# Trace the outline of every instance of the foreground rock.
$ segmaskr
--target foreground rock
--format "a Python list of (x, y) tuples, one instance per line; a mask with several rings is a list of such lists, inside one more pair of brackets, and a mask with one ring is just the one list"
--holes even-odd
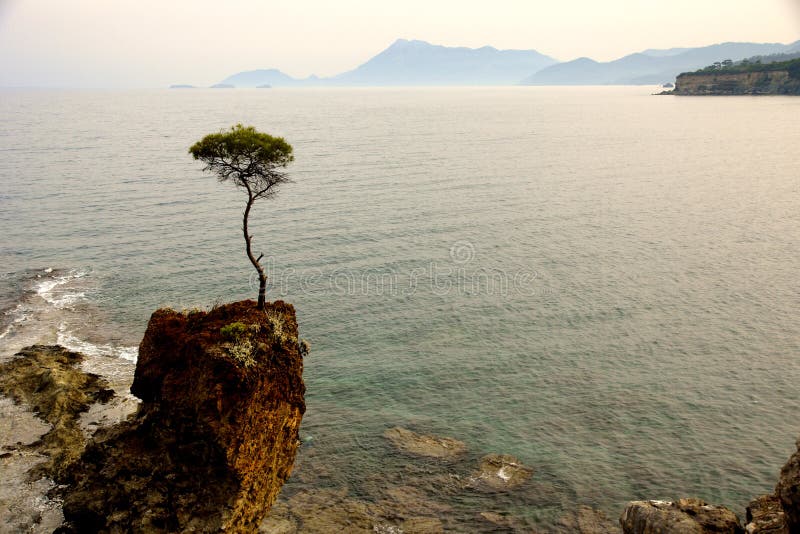
[(109, 389), (106, 381), (94, 374), (83, 372), (78, 365), (84, 360), (82, 355), (59, 346), (34, 345), (19, 352), (14, 359), (0, 366), (0, 393), (10, 397), (16, 402), (30, 405), (35, 414), (53, 426), (36, 441), (27, 445), (28, 449), (45, 455), (48, 459), (28, 473), (32, 480), (43, 477), (58, 478), (78, 459), (85, 446), (85, 437), (80, 425), (81, 414), (88, 411), (91, 405), (98, 402), (105, 403), (115, 396), (113, 390)]
[(60, 532), (151, 532), (202, 531), (255, 532), (291, 471), (299, 442), (297, 433), (304, 410), (301, 351), (293, 307), (280, 301), (269, 305), (267, 312), (257, 310), (252, 300), (223, 306), (210, 311), (185, 314), (163, 309), (154, 312), (140, 347), (139, 358), (131, 391), (143, 401), (132, 420), (97, 433), (78, 462), (59, 481), (67, 485), (63, 492), (65, 524)]
[(775, 494), (780, 501), (784, 510), (785, 514), (786, 525), (789, 531), (793, 534), (800, 532), (800, 438), (796, 443), (797, 450), (789, 459), (780, 472), (780, 477), (776, 487)]
[(635, 501), (628, 504), (620, 519), (620, 523), (625, 534), (709, 534), (713, 533), (728, 534), (741, 534), (745, 533), (737, 516), (727, 508), (720, 506), (710, 505), (699, 499), (681, 499), (676, 502), (656, 501)]
[(435, 458), (450, 459), (455, 458), (465, 453), (467, 449), (464, 442), (448, 437), (437, 437), (418, 434), (409, 430), (399, 427), (395, 427), (385, 431), (384, 436), (392, 442), (399, 450), (414, 455)]

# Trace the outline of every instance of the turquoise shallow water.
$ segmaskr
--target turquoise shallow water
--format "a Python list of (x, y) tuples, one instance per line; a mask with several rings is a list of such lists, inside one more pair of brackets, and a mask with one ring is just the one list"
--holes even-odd
[(81, 275), (72, 291), (82, 297), (57, 304), (74, 315), (59, 333), (117, 349), (137, 344), (152, 310), (159, 306), (196, 307), (254, 296), (240, 232), (241, 193), (218, 183), (187, 155), (188, 146), (205, 134), (240, 121), (286, 137), (296, 149), (293, 180), (276, 199), (256, 206), (252, 223), (257, 248), (269, 256), (273, 297), (295, 303), (302, 331), (313, 347), (304, 371), (308, 390), (304, 454), (326, 465), (325, 478), (290, 482), (287, 493), (309, 485), (344, 486), (367, 499), (383, 481), (402, 482), (409, 464), (382, 439), (384, 429), (397, 425), (465, 440), (474, 459), (488, 452), (511, 453), (536, 469), (533, 488), (518, 495), (492, 496), (461, 494), (448, 497), (457, 511), (489, 506), (544, 522), (575, 502), (617, 514), (626, 500), (694, 495), (741, 509), (751, 496), (770, 490), (800, 431), (800, 286), (800, 184), (797, 161), (799, 100), (790, 98), (683, 98), (650, 96), (647, 88), (524, 88), (371, 89), (93, 92), (4, 91), (0, 106), (0, 255), (6, 340), (25, 323), (17, 302), (45, 267)]

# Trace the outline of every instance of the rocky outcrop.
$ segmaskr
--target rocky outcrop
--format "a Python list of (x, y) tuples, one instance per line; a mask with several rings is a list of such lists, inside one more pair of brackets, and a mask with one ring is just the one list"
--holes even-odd
[(53, 426), (36, 441), (26, 447), (46, 456), (47, 460), (33, 468), (28, 474), (32, 481), (42, 477), (59, 478), (80, 457), (85, 445), (85, 437), (80, 425), (80, 418), (95, 402), (105, 403), (115, 396), (106, 381), (94, 374), (83, 372), (78, 365), (84, 360), (82, 355), (59, 346), (34, 345), (23, 349), (10, 361), (0, 366), (0, 393), (10, 397), (16, 402), (29, 405), (35, 414)]
[(659, 501), (636, 501), (629, 503), (620, 518), (620, 523), (625, 534), (741, 534), (745, 533), (737, 516), (727, 508), (720, 506), (710, 505), (699, 499), (681, 499), (675, 502)]
[(761, 71), (737, 73), (709, 72), (683, 73), (677, 77), (675, 90), (666, 94), (695, 96), (712, 95), (751, 95), (774, 94), (800, 94), (800, 79), (793, 78), (788, 71), (781, 70), (777, 71)]
[(464, 442), (448, 437), (438, 437), (419, 434), (409, 430), (399, 427), (395, 427), (385, 431), (384, 436), (393, 443), (393, 445), (403, 452), (414, 455), (434, 458), (449, 459), (453, 459), (465, 453), (467, 449)]
[(59, 532), (213, 532), (255, 532), (291, 471), (299, 442), (297, 433), (304, 410), (301, 345), (298, 341), (294, 309), (281, 301), (269, 305), (266, 311), (258, 310), (252, 300), (214, 308), (209, 312), (182, 313), (165, 309), (154, 312), (140, 346), (139, 358), (131, 391), (142, 400), (138, 412), (128, 421), (97, 433), (81, 457), (59, 481), (67, 486), (63, 493), (65, 524)]
[(746, 525), (745, 529), (748, 534), (789, 534), (786, 525), (784, 511), (779, 498), (774, 495), (765, 495), (756, 498), (749, 503), (746, 510)]
[(785, 513), (786, 526), (791, 534), (800, 533), (800, 438), (796, 443), (797, 450), (790, 458), (781, 470), (778, 485), (777, 483), (775, 494), (780, 501)]

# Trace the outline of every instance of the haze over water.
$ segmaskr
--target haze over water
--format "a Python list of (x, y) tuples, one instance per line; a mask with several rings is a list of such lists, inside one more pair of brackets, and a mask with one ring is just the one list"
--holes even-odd
[[(648, 88), (510, 88), (130, 91), (4, 91), (0, 104), (0, 259), (2, 266), (0, 346), (5, 352), (23, 340), (75, 340), (106, 348), (105, 358), (125, 359), (140, 339), (150, 313), (159, 306), (200, 307), (254, 296), (240, 228), (244, 194), (202, 172), (186, 151), (199, 137), (240, 122), (285, 138), (296, 148), (292, 179), (275, 200), (257, 204), (250, 220), (256, 248), (270, 257), (272, 299), (282, 298), (295, 304), (302, 335), (313, 347), (305, 368), (308, 410), (301, 454), (327, 463), (325, 479), (289, 481), (287, 494), (306, 486), (343, 487), (368, 500), (378, 478), (401, 483), (410, 459), (398, 456), (381, 434), (395, 425), (465, 440), (474, 459), (490, 452), (513, 454), (536, 470), (530, 491), (504, 496), (448, 495), (457, 515), (493, 508), (545, 523), (576, 502), (597, 507), (616, 517), (628, 499), (697, 496), (741, 511), (749, 498), (771, 490), (800, 430), (800, 286), (800, 190), (796, 154), (800, 100), (780, 97), (683, 98), (650, 96)], [(43, 281), (64, 279), (64, 295), (44, 294)], [(114, 372), (131, 372), (127, 363)]]

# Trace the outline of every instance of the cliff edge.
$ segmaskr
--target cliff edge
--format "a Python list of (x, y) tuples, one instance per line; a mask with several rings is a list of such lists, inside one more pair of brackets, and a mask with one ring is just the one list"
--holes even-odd
[(724, 67), (710, 67), (694, 72), (680, 74), (677, 78), (674, 91), (663, 93), (669, 94), (693, 96), (716, 95), (800, 95), (800, 59), (789, 61), (763, 64), (759, 63), (742, 63)]
[(211, 310), (183, 313), (163, 308), (152, 315), (140, 346), (139, 357), (131, 390), (142, 402), (136, 414), (126, 422), (97, 432), (79, 459), (59, 479), (65, 523), (57, 532), (153, 532), (198, 531), (255, 532), (292, 470), (299, 442), (298, 431), (304, 410), (303, 357), (306, 348), (298, 339), (294, 307), (281, 301), (268, 304), (266, 311), (258, 310), (252, 300), (221, 306)]

